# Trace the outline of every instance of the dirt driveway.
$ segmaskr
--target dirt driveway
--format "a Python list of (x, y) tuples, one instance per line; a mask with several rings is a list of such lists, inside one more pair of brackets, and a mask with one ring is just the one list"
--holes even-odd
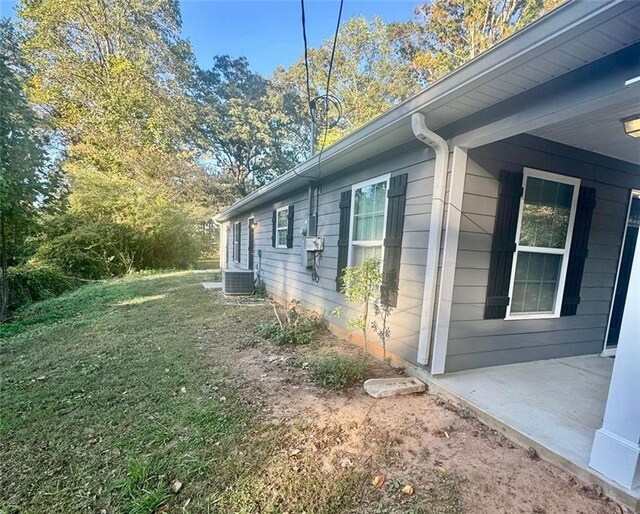
[[(316, 465), (329, 474), (352, 468), (362, 471), (362, 503), (351, 512), (390, 513), (432, 512), (437, 513), (599, 513), (626, 513), (626, 509), (603, 496), (597, 487), (582, 482), (560, 469), (537, 458), (535, 453), (516, 446), (499, 434), (483, 425), (465, 411), (460, 411), (436, 396), (426, 394), (375, 400), (358, 387), (340, 394), (317, 389), (309, 380), (306, 364), (314, 355), (332, 349), (342, 352), (355, 352), (354, 348), (330, 334), (323, 334), (315, 344), (308, 347), (287, 347), (277, 346), (240, 327), (226, 338), (226, 345), (205, 344), (204, 348), (236, 378), (242, 395), (259, 406), (266, 417), (273, 422), (291, 426), (291, 447), (287, 450), (294, 466)], [(394, 371), (376, 362), (370, 376), (392, 376)], [(371, 480), (380, 475), (385, 476), (382, 487), (374, 487)], [(407, 485), (413, 486), (414, 494), (408, 497), (401, 489)], [(241, 307), (243, 320), (252, 313), (248, 307)], [(223, 301), (214, 292), (214, 302)]]

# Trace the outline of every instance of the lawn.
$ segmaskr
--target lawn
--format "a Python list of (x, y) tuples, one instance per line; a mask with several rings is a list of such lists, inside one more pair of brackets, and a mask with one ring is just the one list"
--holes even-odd
[[(137, 275), (89, 285), (62, 296), (29, 306), (11, 324), (0, 326), (0, 513), (173, 513), (348, 514), (458, 514), (462, 512), (619, 513), (619, 507), (602, 496), (599, 490), (532, 456), (458, 409), (430, 395), (373, 400), (359, 386), (336, 392), (333, 373), (345, 363), (334, 355), (353, 358), (354, 348), (327, 333), (319, 333), (310, 344), (295, 347), (279, 345), (258, 335), (258, 327), (274, 320), (272, 304), (254, 299), (235, 301), (202, 289), (201, 282), (216, 279), (210, 272)], [(385, 366), (369, 363), (366, 376), (395, 373)], [(315, 366), (319, 354), (331, 355), (326, 367)], [(323, 390), (312, 383), (316, 374), (331, 388)]]
[[(213, 344), (233, 325), (233, 337), (253, 337), (253, 326), (236, 322), (245, 315), (242, 307), (209, 304), (200, 284), (207, 275), (188, 273), (134, 277), (87, 286), (64, 296), (37, 304), (22, 312), (16, 322), (3, 328), (1, 344), (0, 433), (0, 484), (2, 512), (116, 512), (149, 513), (157, 509), (175, 512), (284, 512), (288, 508), (307, 504), (307, 512), (336, 512), (350, 505), (342, 491), (356, 478), (355, 472), (330, 482), (310, 469), (287, 479), (286, 487), (300, 488), (296, 498), (282, 504), (278, 481), (265, 485), (265, 463), (279, 454), (283, 440), (291, 435), (273, 423), (261, 422), (251, 398), (238, 395), (237, 378), (230, 382), (227, 370), (205, 355), (204, 338)], [(250, 310), (254, 321), (272, 311), (270, 306)], [(176, 479), (184, 484), (177, 495), (170, 489)]]

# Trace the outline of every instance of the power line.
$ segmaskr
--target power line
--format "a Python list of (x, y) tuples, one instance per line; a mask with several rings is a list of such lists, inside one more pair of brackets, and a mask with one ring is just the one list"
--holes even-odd
[(301, 14), (302, 28), (304, 47), (304, 61), (306, 76), (306, 81), (307, 101), (311, 118), (314, 122), (314, 113), (313, 113), (311, 96), (310, 87), (310, 75), (308, 53), (308, 44), (306, 32), (306, 26), (305, 5), (304, 0), (301, 0)]
[[(325, 93), (325, 128), (324, 132), (323, 143), (319, 152), (319, 160), (326, 144), (327, 133), (329, 126), (329, 121), (328, 117), (329, 113), (330, 97), (330, 84), (333, 65), (334, 61), (335, 53), (343, 9), (344, 0), (340, 0), (340, 4), (337, 21), (333, 42), (327, 78), (327, 83)], [(339, 101), (336, 97), (333, 97), (337, 108), (338, 108), (338, 116), (335, 123), (337, 124), (341, 115), (341, 107)]]
[[(313, 154), (315, 143), (315, 128), (318, 123), (318, 118), (319, 102), (322, 102), (324, 111), (323, 121), (324, 129), (323, 142), (318, 154), (319, 162), (326, 143), (328, 129), (336, 126), (342, 116), (342, 108), (340, 100), (334, 95), (330, 94), (331, 77), (335, 58), (335, 54), (343, 9), (344, 4), (344, 0), (340, 0), (340, 3), (329, 64), (325, 94), (316, 96), (312, 100), (311, 95), (309, 56), (309, 52), (306, 28), (306, 22), (305, 1), (301, 0), (301, 17), (304, 48), (304, 60), (306, 84), (307, 101), (312, 125), (312, 146), (311, 151)], [(332, 105), (335, 106), (337, 116), (333, 124), (329, 120), (329, 114)]]

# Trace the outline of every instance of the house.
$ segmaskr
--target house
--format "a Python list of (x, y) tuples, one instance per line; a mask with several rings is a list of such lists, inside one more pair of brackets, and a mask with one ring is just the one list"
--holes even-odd
[[(219, 214), (227, 268), (258, 270), (270, 294), (281, 300), (299, 299), (305, 307), (324, 313), (338, 331), (347, 332), (344, 321), (329, 314), (337, 304), (351, 310), (340, 291), (342, 268), (378, 255), (388, 276), (397, 287), (388, 300), (394, 306), (388, 350), (430, 378), (487, 377), (516, 365), (550, 369), (554, 363), (591, 355), (590, 366), (605, 366), (606, 383), (597, 392), (602, 398), (597, 424), (586, 436), (587, 453), (562, 457), (637, 508), (640, 495), (640, 339), (640, 250), (635, 252), (640, 212), (640, 1), (570, 1), (414, 96)], [(552, 396), (566, 394), (568, 376), (593, 384), (587, 371), (570, 364), (562, 386), (549, 385)], [(591, 401), (585, 391), (570, 391), (565, 408)], [(501, 389), (518, 389), (504, 382)]]

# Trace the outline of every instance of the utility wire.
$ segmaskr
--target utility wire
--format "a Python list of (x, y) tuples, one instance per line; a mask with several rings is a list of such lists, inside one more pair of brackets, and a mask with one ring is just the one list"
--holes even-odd
[(306, 26), (305, 5), (304, 0), (301, 0), (301, 14), (302, 28), (304, 47), (304, 61), (306, 76), (306, 83), (307, 101), (312, 122), (315, 122), (313, 113), (311, 96), (310, 79), (309, 61), (308, 54), (308, 44), (306, 32)]
[[(308, 52), (308, 44), (306, 30), (306, 22), (305, 5), (304, 0), (301, 0), (301, 17), (302, 31), (304, 46), (304, 61), (306, 80), (307, 106), (308, 106), (310, 118), (312, 123), (315, 123), (315, 115), (313, 111), (312, 105), (310, 81), (310, 76)], [(294, 166), (292, 169), (294, 175), (299, 176)], [(313, 154), (313, 146), (311, 150)]]
[[(341, 18), (343, 10), (344, 0), (340, 0), (340, 4), (337, 21), (333, 42), (328, 71), (326, 88), (325, 93), (325, 110), (326, 108), (324, 124), (325, 126), (323, 142), (319, 152), (319, 162), (326, 143), (327, 134), (329, 126), (329, 121), (328, 117), (329, 113), (330, 98), (330, 84), (332, 71), (340, 26), (341, 22)], [(341, 115), (341, 111), (339, 101), (337, 101), (336, 104), (338, 108), (339, 116)]]

